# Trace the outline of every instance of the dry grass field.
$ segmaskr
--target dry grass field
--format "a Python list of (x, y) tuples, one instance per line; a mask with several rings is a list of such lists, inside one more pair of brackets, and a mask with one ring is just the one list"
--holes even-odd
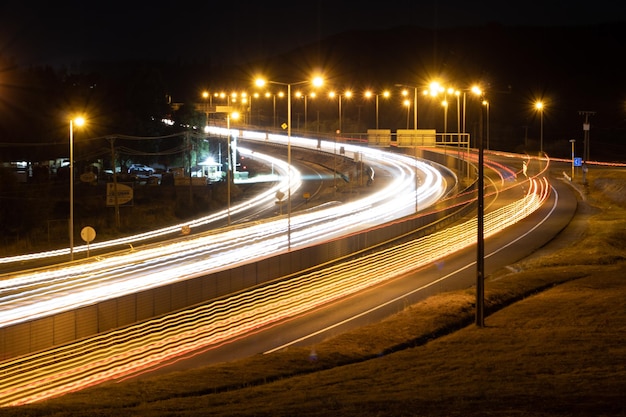
[[(474, 289), (437, 295), (411, 306), (387, 320), (339, 336), (307, 348), (293, 348), (267, 355), (259, 355), (238, 361), (136, 381), (106, 384), (37, 404), (0, 410), (0, 416), (417, 416), (626, 416), (626, 171), (604, 169), (591, 173), (573, 223), (545, 248), (511, 268), (489, 276), (485, 285), (486, 315), (484, 328), (474, 326)], [(310, 360), (314, 350), (317, 360)]]

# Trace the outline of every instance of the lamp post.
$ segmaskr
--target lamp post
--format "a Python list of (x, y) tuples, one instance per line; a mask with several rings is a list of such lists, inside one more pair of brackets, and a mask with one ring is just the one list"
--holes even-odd
[(589, 161), (590, 156), (589, 152), (590, 144), (589, 131), (590, 133), (590, 124), (589, 117), (595, 115), (595, 111), (579, 111), (579, 115), (585, 115), (585, 120), (583, 126), (584, 135), (583, 150), (583, 154), (582, 176), (583, 184), (587, 185), (587, 172), (588, 168), (587, 165), (587, 161)]
[(313, 92), (312, 92), (308, 94), (304, 94), (300, 92), (296, 92), (295, 95), (298, 98), (304, 97), (304, 132), (308, 131), (308, 97), (315, 98), (317, 93)]
[(484, 159), (483, 136), (484, 113), (481, 106), (480, 128), (480, 132), (478, 136), (478, 180), (477, 184), (478, 188), (477, 205), (477, 265), (476, 288), (476, 307), (475, 322), (478, 327), (484, 327), (484, 236)]
[[(414, 86), (407, 85), (401, 84), (395, 84), (396, 88), (397, 87), (411, 88), (414, 89), (413, 105), (414, 111), (414, 129), (418, 129), (418, 104), (417, 100), (418, 92), (418, 87)], [(402, 93), (405, 97), (408, 97), (408, 90), (404, 89)], [(408, 123), (407, 125), (407, 130), (408, 128)]]
[(368, 90), (364, 93), (365, 97), (369, 99), (373, 95), (375, 95), (375, 126), (378, 131), (379, 128), (379, 96), (381, 95), (386, 98), (390, 97), (390, 92), (386, 90), (381, 93), (383, 94), (375, 94)]
[(576, 140), (574, 139), (569, 140), (569, 141), (571, 144), (571, 176), (572, 180), (574, 179), (575, 171), (575, 164), (574, 166), (575, 160), (575, 144)]
[[(443, 140), (444, 146), (446, 145), (447, 129), (447, 122), (448, 108), (448, 104), (447, 97), (442, 101), (442, 105), (444, 109), (444, 121)], [(445, 153), (445, 149), (444, 147), (444, 151)]]
[(348, 90), (349, 91), (346, 91), (342, 94), (338, 94), (333, 91), (329, 92), (329, 97), (331, 98), (335, 98), (333, 97), (338, 96), (338, 110), (339, 108), (338, 115), (339, 116), (338, 123), (338, 132), (341, 133), (342, 131), (342, 116), (343, 112), (342, 105), (342, 97), (348, 98), (348, 99), (352, 97), (352, 92)]
[[(207, 90), (203, 91), (202, 96), (204, 100), (205, 120), (205, 126), (208, 126), (209, 122), (209, 111), (211, 107), (212, 109), (212, 96)], [(209, 107), (207, 107), (207, 99), (209, 99)]]
[(74, 182), (73, 163), (74, 155), (73, 157), (74, 125), (79, 126), (83, 126), (86, 120), (82, 117), (77, 117), (73, 119), (70, 119), (69, 128), (69, 174), (70, 178), (69, 215), (69, 232), (70, 254), (70, 260), (74, 261)]
[[(466, 112), (467, 96), (466, 94), (468, 91), (477, 96), (482, 96), (482, 92), (481, 88), (475, 85), (463, 91), (463, 125), (462, 123), (463, 131), (464, 136), (466, 132)], [(467, 176), (469, 180), (469, 162), (470, 146), (470, 142), (468, 138), (467, 149)]]
[(274, 93), (266, 92), (265, 95), (266, 98), (272, 97), (273, 101), (273, 128), (275, 129), (277, 126), (277, 114), (276, 101), (276, 97), (282, 98), (285, 94), (281, 91), (277, 93), (278, 94)]
[(483, 100), (482, 103), (486, 108), (486, 149), (489, 150), (490, 148), (490, 102), (487, 100)]
[(543, 116), (544, 104), (540, 101), (539, 101), (535, 103), (535, 107), (540, 113), (540, 156), (543, 155)]
[(407, 109), (406, 128), (408, 131), (409, 127), (409, 123), (410, 117), (409, 119), (411, 105), (411, 101), (407, 99), (406, 98), (403, 102), (403, 105), (405, 105)]
[(227, 212), (228, 225), (231, 226), (231, 218), (230, 214), (231, 206), (231, 183), (233, 179), (233, 175), (232, 171), (233, 167), (233, 159), (235, 159), (231, 154), (231, 117), (234, 121), (240, 117), (238, 112), (229, 113), (227, 115), (227, 159), (228, 163), (227, 178)]
[(293, 83), (287, 83), (272, 81), (268, 81), (260, 78), (256, 80), (256, 86), (263, 87), (266, 83), (287, 86), (287, 131), (288, 171), (288, 228), (287, 232), (288, 236), (288, 249), (291, 250), (291, 174), (291, 135), (292, 115), (291, 90), (292, 86), (311, 83), (316, 87), (320, 87), (323, 83), (323, 79), (319, 76), (312, 79)]

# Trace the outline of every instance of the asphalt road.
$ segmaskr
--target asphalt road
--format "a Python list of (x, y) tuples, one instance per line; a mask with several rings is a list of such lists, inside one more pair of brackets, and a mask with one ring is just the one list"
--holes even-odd
[[(205, 365), (242, 358), (294, 345), (311, 346), (324, 339), (370, 323), (379, 321), (403, 309), (406, 305), (414, 303), (440, 292), (468, 288), (476, 284), (476, 247), (472, 246), (466, 249), (405, 275), (347, 298), (329, 304), (324, 307), (259, 330), (244, 338), (199, 352), (187, 358), (179, 358), (176, 363), (167, 364), (145, 375), (153, 375), (195, 368)], [(552, 188), (551, 196), (541, 208), (524, 220), (496, 235), (485, 240), (485, 276), (489, 275), (506, 267), (511, 267), (520, 260), (536, 251), (549, 242), (565, 228), (573, 217), (577, 206), (576, 191), (561, 177), (551, 177), (550, 181)]]

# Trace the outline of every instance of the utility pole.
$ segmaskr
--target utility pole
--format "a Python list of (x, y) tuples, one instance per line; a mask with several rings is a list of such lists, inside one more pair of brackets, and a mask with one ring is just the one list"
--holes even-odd
[(590, 156), (589, 150), (590, 146), (589, 141), (589, 132), (590, 128), (589, 117), (595, 115), (596, 111), (578, 111), (579, 115), (585, 116), (585, 120), (583, 124), (584, 137), (583, 152), (583, 164), (582, 168), (583, 176), (583, 184), (587, 184), (587, 180), (586, 175), (588, 169), (587, 166), (587, 162), (589, 159), (589, 154)]
[(476, 288), (476, 305), (475, 324), (479, 327), (484, 327), (484, 281), (485, 277), (484, 260), (484, 142), (483, 138), (484, 114), (483, 106), (481, 106), (481, 116), (479, 120), (479, 133), (477, 138), (478, 152), (478, 178), (477, 185), (478, 189), (477, 204), (477, 265)]

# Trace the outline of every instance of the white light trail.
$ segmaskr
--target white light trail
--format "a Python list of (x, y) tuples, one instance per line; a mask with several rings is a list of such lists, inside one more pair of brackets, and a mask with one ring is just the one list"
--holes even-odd
[[(21, 405), (61, 395), (112, 379), (117, 379), (149, 369), (178, 356), (219, 344), (258, 328), (301, 314), (337, 299), (342, 298), (432, 263), (453, 252), (476, 244), (476, 218), (395, 247), (317, 271), (273, 283), (177, 313), (45, 351), (10, 360), (0, 364), (0, 406)], [(540, 181), (531, 178), (527, 194), (522, 198), (485, 215), (485, 237), (491, 236), (525, 218), (539, 208), (550, 194), (550, 186), (545, 178)]]
[[(302, 247), (384, 223), (414, 213), (416, 197), (420, 202), (420, 208), (425, 208), (439, 200), (445, 190), (441, 174), (429, 164), (403, 155), (389, 153), (378, 150), (346, 145), (346, 153), (361, 153), (366, 160), (370, 158), (385, 166), (391, 173), (391, 179), (385, 187), (365, 197), (346, 204), (292, 215), (290, 221), (284, 216), (275, 220), (247, 224), (210, 233), (200, 234), (157, 245), (147, 245), (131, 252), (121, 252), (77, 263), (64, 264), (46, 269), (27, 271), (0, 276), (0, 328), (44, 317), (129, 294), (204, 275), (281, 253), (293, 248)], [(415, 196), (414, 170), (417, 165), (422, 181)], [(295, 139), (299, 146), (317, 146), (317, 141)], [(299, 174), (294, 169), (291, 174), (298, 180), (290, 182), (296, 186), (300, 183)], [(280, 160), (265, 156), (266, 160), (280, 165)], [(258, 199), (275, 197), (266, 193)], [(286, 232), (289, 227), (291, 231), (290, 244)], [(322, 146), (329, 148), (332, 144), (322, 142)], [(165, 233), (166, 228), (154, 233)], [(243, 203), (237, 210), (245, 208)]]

